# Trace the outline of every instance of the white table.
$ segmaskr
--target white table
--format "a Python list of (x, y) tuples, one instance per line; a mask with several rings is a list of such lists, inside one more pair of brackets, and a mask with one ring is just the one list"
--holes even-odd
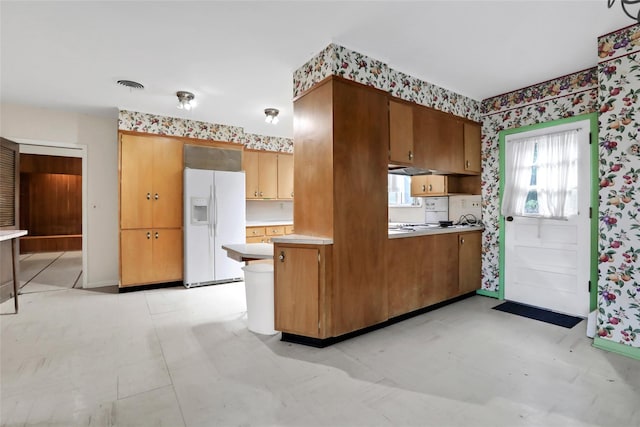
[(18, 267), (18, 248), (17, 246), (18, 238), (22, 236), (27, 235), (27, 230), (0, 230), (0, 241), (11, 240), (12, 242), (11, 246), (12, 256), (12, 268), (13, 278), (14, 298), (15, 312), (18, 313), (18, 293), (19, 289), (17, 273)]

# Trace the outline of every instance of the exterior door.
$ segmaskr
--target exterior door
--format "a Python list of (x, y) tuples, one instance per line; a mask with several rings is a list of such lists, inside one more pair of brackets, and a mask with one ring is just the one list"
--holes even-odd
[[(506, 144), (509, 144), (509, 138), (520, 138), (564, 131), (579, 128), (578, 179), (578, 215), (565, 220), (544, 219), (516, 216), (506, 218), (505, 224), (504, 283), (504, 293), (505, 299), (572, 315), (586, 317), (589, 311), (590, 247), (590, 221), (589, 217), (590, 197), (590, 169), (589, 120), (506, 136)], [(509, 163), (512, 159), (506, 157), (504, 169), (509, 170)]]

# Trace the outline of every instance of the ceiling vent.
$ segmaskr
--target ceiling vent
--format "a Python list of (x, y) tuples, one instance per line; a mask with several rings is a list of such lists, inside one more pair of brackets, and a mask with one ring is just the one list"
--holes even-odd
[(144, 89), (144, 86), (140, 83), (134, 81), (128, 80), (119, 80), (118, 79), (117, 84), (133, 89)]

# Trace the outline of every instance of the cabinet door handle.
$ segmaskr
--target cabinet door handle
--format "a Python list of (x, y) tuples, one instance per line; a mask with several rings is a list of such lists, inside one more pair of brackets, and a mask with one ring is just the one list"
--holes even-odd
[(426, 185), (423, 184), (422, 187), (422, 192), (425, 192), (426, 190)]
[(261, 198), (263, 196), (263, 192), (261, 192), (259, 194)]
[(158, 239), (159, 237), (159, 233), (157, 232), (155, 232), (155, 239)]
[(469, 160), (466, 160), (466, 164), (465, 162), (466, 168), (469, 168), (470, 163)]
[(429, 186), (428, 191), (431, 192), (432, 190), (432, 184), (429, 184)]
[(291, 197), (294, 197), (294, 192), (291, 192)]
[(408, 158), (409, 160), (413, 160), (413, 154), (411, 150), (408, 153)]
[(146, 195), (146, 199), (149, 200), (151, 199), (151, 193), (147, 193)]
[(513, 221), (514, 217), (513, 219), (513, 216), (507, 216), (506, 219), (506, 221), (510, 221), (509, 222)]
[(159, 197), (158, 193), (155, 193), (154, 198), (156, 200), (160, 199), (159, 198)]
[(285, 260), (285, 255), (284, 251), (281, 251), (279, 257), (278, 257), (281, 262), (284, 262)]
[(460, 242), (462, 243), (460, 244), (464, 244), (464, 238), (461, 238)]
[(150, 239), (151, 238), (151, 234), (152, 233), (148, 232), (146, 234), (147, 239)]

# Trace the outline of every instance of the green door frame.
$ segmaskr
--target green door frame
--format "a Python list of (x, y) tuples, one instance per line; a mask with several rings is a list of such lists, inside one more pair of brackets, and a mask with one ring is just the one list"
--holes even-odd
[[(590, 255), (591, 259), (590, 268), (590, 311), (597, 309), (598, 268), (598, 231), (599, 181), (598, 142), (598, 118), (596, 112), (583, 115), (570, 117), (513, 129), (504, 130), (499, 133), (499, 201), (501, 207), (504, 189), (505, 167), (506, 136), (585, 120), (590, 120), (590, 165), (591, 179), (590, 204), (592, 213), (590, 220), (591, 242)], [(504, 217), (499, 214), (499, 287), (497, 296), (500, 300), (504, 300), (504, 263), (505, 237), (504, 233), (505, 221)], [(496, 296), (496, 292), (482, 292), (483, 295)]]

